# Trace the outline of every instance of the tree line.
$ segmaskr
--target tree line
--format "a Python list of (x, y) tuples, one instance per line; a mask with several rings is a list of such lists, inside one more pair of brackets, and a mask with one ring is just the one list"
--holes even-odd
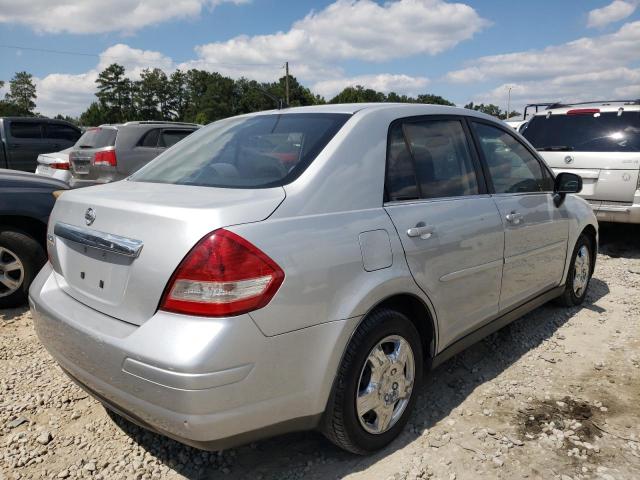
[[(219, 119), (250, 112), (272, 109), (286, 97), (287, 78), (283, 76), (275, 82), (259, 82), (245, 78), (233, 79), (214, 72), (196, 69), (177, 70), (169, 74), (158, 68), (144, 69), (137, 80), (132, 80), (122, 65), (114, 63), (100, 72), (96, 81), (96, 98), (78, 118), (59, 115), (55, 116), (81, 125), (90, 126), (136, 120), (160, 120), (190, 122), (206, 124)], [(330, 103), (390, 102), (439, 104), (454, 106), (452, 102), (438, 95), (423, 94), (413, 97), (392, 92), (384, 93), (359, 85), (347, 87), (331, 99), (327, 100), (299, 83), (295, 77), (289, 75), (289, 106), (303, 106)], [(26, 72), (17, 72), (9, 83), (9, 90), (0, 102), (0, 116), (28, 116), (39, 115), (35, 112), (37, 95), (32, 75)], [(507, 114), (497, 106), (471, 103), (464, 106), (505, 119)], [(510, 116), (518, 115), (518, 112), (512, 112)], [(5, 84), (0, 80), (0, 89)]]

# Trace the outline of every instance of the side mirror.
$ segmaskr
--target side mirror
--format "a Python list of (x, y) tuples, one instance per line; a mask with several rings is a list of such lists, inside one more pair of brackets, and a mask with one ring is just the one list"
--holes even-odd
[(579, 175), (567, 172), (563, 172), (556, 175), (554, 186), (554, 202), (557, 207), (561, 205), (568, 193), (579, 193), (582, 189), (583, 184), (582, 179)]

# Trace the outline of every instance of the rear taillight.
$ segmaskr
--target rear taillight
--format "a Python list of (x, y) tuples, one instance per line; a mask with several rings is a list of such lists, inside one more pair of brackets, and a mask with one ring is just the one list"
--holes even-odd
[(207, 316), (232, 316), (258, 309), (266, 305), (274, 295), (284, 280), (284, 273), (278, 265), (259, 249), (239, 236), (227, 230), (221, 229), (213, 232), (202, 239), (187, 255), (175, 271), (166, 288), (160, 304), (160, 309), (177, 313)]
[(68, 170), (70, 169), (70, 166), (68, 162), (57, 162), (47, 165), (53, 169)]
[(117, 166), (117, 162), (115, 150), (107, 150), (105, 151), (100, 151), (95, 153), (94, 157), (93, 164), (97, 166), (113, 166), (113, 167)]

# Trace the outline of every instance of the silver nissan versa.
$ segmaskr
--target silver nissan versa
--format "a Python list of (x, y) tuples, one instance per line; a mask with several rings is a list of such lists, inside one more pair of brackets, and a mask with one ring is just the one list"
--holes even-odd
[(62, 193), (54, 207), (47, 234), (49, 261), (30, 287), (31, 306), (38, 336), (67, 374), (110, 409), (143, 426), (199, 448), (218, 449), (287, 431), (318, 428), (338, 446), (361, 455), (381, 448), (398, 436), (414, 407), (423, 372), (536, 307), (554, 298), (571, 307), (584, 301), (596, 257), (597, 223), (589, 204), (573, 194), (581, 190), (581, 178), (566, 172), (555, 177), (528, 142), (506, 125), (486, 115), (462, 109), (430, 105), (356, 104), (293, 108), (220, 120), (189, 136), (124, 181)]

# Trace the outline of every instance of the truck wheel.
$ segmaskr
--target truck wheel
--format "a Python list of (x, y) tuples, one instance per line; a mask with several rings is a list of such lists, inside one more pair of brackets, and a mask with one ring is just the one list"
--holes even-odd
[(9, 228), (1, 227), (0, 232), (0, 308), (4, 308), (21, 306), (27, 302), (29, 286), (46, 261), (46, 255), (40, 244), (31, 236), (23, 232)]
[(344, 355), (323, 420), (322, 429), (325, 436), (339, 447), (356, 454), (367, 454), (385, 447), (400, 434), (412, 411), (423, 372), (423, 357), (420, 336), (414, 325), (405, 315), (390, 309), (380, 309), (369, 315), (355, 333)]

